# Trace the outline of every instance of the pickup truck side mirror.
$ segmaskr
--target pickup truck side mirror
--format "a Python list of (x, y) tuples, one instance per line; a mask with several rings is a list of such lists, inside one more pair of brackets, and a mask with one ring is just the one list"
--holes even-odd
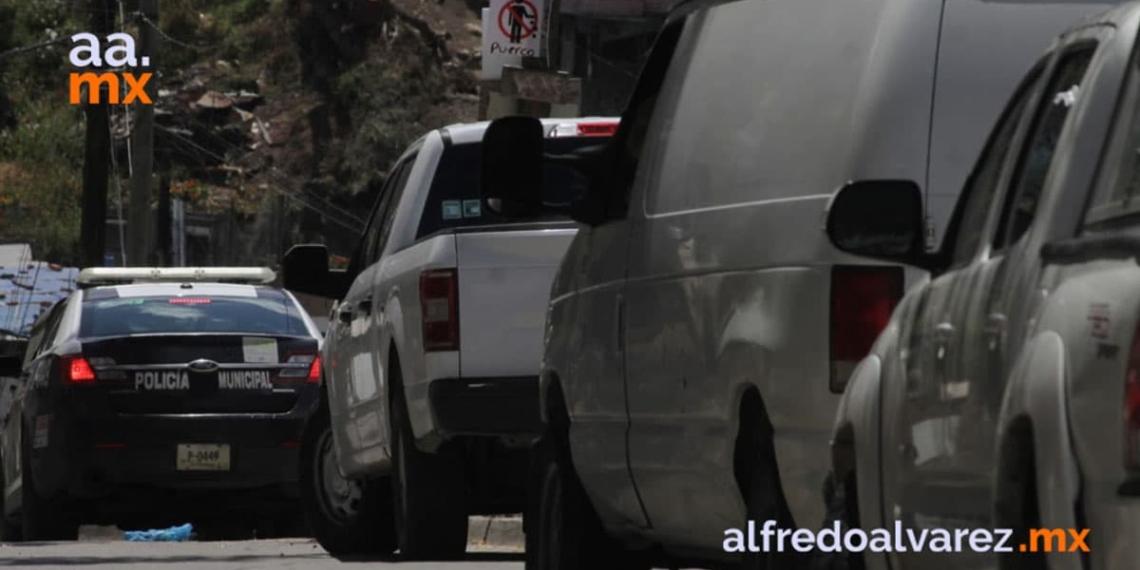
[(282, 262), (283, 283), (284, 289), (331, 299), (342, 299), (350, 284), (346, 270), (333, 270), (329, 268), (329, 253), (326, 246), (318, 244), (307, 244), (290, 247)]
[(543, 214), (544, 177), (544, 150), (545, 140), (542, 122), (532, 117), (512, 116), (495, 120), (488, 127), (483, 137), (482, 191), (484, 203), (491, 211), (510, 218), (533, 218)]
[(837, 192), (827, 209), (826, 232), (832, 244), (841, 251), (875, 259), (912, 265), (928, 269), (931, 263), (924, 246), (924, 231), (925, 225), (921, 190), (915, 182), (898, 180), (874, 180), (849, 183)]

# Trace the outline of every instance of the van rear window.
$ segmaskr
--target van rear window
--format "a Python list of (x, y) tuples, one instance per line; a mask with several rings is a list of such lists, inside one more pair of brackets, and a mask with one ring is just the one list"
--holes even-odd
[(84, 300), (80, 317), (79, 338), (91, 338), (145, 334), (212, 333), (240, 333), (295, 336), (307, 336), (309, 332), (297, 309), (286, 298), (206, 297), (187, 297), (149, 296), (90, 300)]
[[(476, 226), (503, 225), (512, 222), (482, 207), (480, 195), (481, 143), (466, 143), (449, 146), (444, 152), (435, 173), (416, 235), (416, 240), (444, 230)], [(584, 179), (565, 167), (548, 166), (545, 178), (548, 200), (566, 204), (586, 191)], [(547, 138), (546, 151), (553, 154), (566, 153), (581, 148), (605, 143), (609, 139), (594, 137)], [(568, 219), (560, 216), (548, 216), (541, 221), (564, 221)]]

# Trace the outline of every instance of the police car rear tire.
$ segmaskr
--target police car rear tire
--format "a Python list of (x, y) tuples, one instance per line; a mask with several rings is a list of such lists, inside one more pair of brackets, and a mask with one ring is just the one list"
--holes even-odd
[(330, 454), (334, 453), (328, 409), (322, 405), (310, 420), (302, 442), (299, 479), (302, 505), (314, 538), (330, 554), (336, 557), (365, 554), (391, 554), (397, 549), (392, 517), (391, 497), (385, 480), (352, 481), (341, 477)]
[(78, 539), (79, 523), (72, 517), (67, 505), (57, 498), (43, 497), (36, 488), (35, 483), (36, 477), (30, 459), (30, 447), (26, 443), (22, 457), (21, 498), (21, 535), (23, 540), (31, 542), (42, 541), (73, 541)]
[(461, 558), (466, 554), (468, 531), (468, 517), (463, 463), (459, 448), (453, 443), (445, 443), (434, 453), (425, 453), (416, 448), (405, 401), (402, 392), (399, 368), (395, 367), (391, 382), (396, 388), (393, 392), (391, 417), (394, 439), (392, 482), (392, 492), (400, 557), (407, 560), (453, 560)]

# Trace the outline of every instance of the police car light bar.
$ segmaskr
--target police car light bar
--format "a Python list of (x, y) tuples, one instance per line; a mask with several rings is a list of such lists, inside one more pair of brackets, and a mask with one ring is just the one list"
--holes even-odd
[(77, 281), (80, 286), (87, 287), (106, 284), (117, 284), (141, 282), (188, 282), (197, 281), (260, 284), (267, 284), (276, 281), (276, 274), (272, 269), (261, 267), (212, 267), (136, 268), (121, 268), (97, 267), (84, 269), (79, 273)]

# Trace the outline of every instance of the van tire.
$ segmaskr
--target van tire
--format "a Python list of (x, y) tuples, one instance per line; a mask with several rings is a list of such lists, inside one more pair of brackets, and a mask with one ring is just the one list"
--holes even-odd
[(648, 558), (641, 553), (628, 551), (616, 540), (608, 536), (573, 468), (568, 449), (548, 433), (537, 442), (533, 448), (534, 468), (531, 473), (541, 478), (530, 481), (535, 491), (531, 496), (536, 503), (528, 506), (528, 515), (533, 519), (528, 524), (524, 519), (526, 547), (525, 570), (594, 570), (598, 568), (619, 568), (623, 570), (650, 570)]
[[(771, 430), (766, 421), (758, 422), (754, 420), (743, 424), (745, 429), (741, 431), (739, 447), (746, 456), (738, 459), (746, 466), (746, 477), (743, 492), (745, 498), (747, 521), (754, 521), (758, 530), (768, 520), (774, 520), (780, 529), (795, 529), (791, 513), (783, 494), (776, 459)], [(780, 570), (806, 568), (809, 563), (808, 557), (789, 548), (784, 551), (758, 552), (745, 552), (742, 567), (748, 570)]]
[(397, 364), (391, 374), (393, 393), (391, 408), (393, 443), (391, 483), (397, 541), (401, 558), (408, 560), (460, 560), (466, 553), (468, 534), (468, 518), (462, 449), (452, 442), (443, 444), (434, 454), (420, 451), (416, 446), (402, 390), (402, 378)]
[(341, 479), (338, 471), (330, 481), (328, 471), (335, 468), (335, 450), (327, 405), (322, 403), (310, 418), (302, 439), (299, 480), (301, 505), (313, 536), (328, 553), (335, 557), (368, 554), (392, 554), (396, 548), (390, 497), (384, 479), (357, 481)]
[(22, 456), (21, 485), (21, 537), (23, 541), (30, 542), (57, 541), (74, 541), (78, 539), (79, 524), (74, 518), (68, 506), (59, 497), (43, 497), (35, 487), (35, 476), (31, 461), (31, 447), (25, 439)]

